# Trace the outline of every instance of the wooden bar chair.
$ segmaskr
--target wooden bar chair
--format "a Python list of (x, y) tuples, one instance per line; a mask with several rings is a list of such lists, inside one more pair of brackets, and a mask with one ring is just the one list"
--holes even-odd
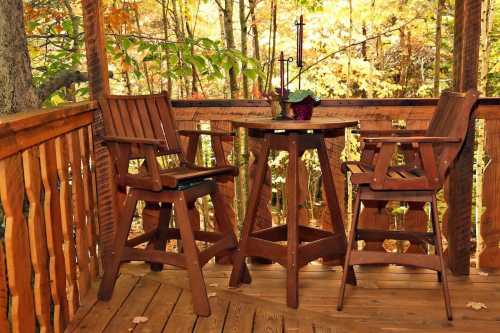
[[(351, 171), (351, 182), (358, 187), (354, 208), (354, 216), (348, 240), (348, 246), (338, 302), (338, 311), (342, 309), (348, 270), (352, 265), (375, 264), (395, 264), (426, 268), (438, 271), (438, 279), (441, 283), (448, 321), (453, 319), (447, 280), (447, 275), (443, 255), (441, 231), (439, 226), (436, 196), (437, 191), (441, 189), (450, 170), (464, 143), (473, 109), (478, 97), (477, 91), (470, 90), (466, 93), (444, 92), (439, 100), (437, 108), (426, 132), (421, 136), (415, 136), (414, 131), (398, 131), (378, 133), (386, 136), (370, 137), (362, 137), (363, 149), (361, 162), (345, 162), (342, 167), (344, 172)], [(366, 201), (431, 202), (432, 232), (390, 231), (358, 228), (361, 203)], [(433, 255), (406, 253), (394, 253), (371, 251), (358, 251), (356, 245), (358, 240), (375, 241), (384, 241), (385, 239), (408, 240), (415, 244), (433, 244), (437, 254)], [(407, 153), (409, 148), (413, 150), (412, 158), (408, 159), (405, 165), (393, 166), (391, 162), (398, 147)]]
[[(104, 140), (109, 149), (116, 173), (116, 183), (122, 194), (123, 201), (119, 210), (119, 219), (115, 235), (113, 255), (111, 264), (104, 268), (104, 274), (99, 291), (99, 300), (110, 300), (121, 262), (129, 261), (146, 261), (152, 263), (152, 269), (157, 270), (168, 264), (187, 269), (193, 297), (194, 311), (201, 316), (210, 316), (210, 308), (202, 272), (203, 265), (216, 255), (232, 257), (238, 245), (236, 236), (224, 208), (225, 206), (217, 184), (221, 177), (234, 177), (238, 171), (232, 166), (224, 164), (211, 168), (198, 167), (187, 161), (181, 148), (170, 103), (166, 94), (143, 96), (110, 96), (99, 101), (103, 116), (105, 132)], [(138, 200), (143, 200), (148, 205), (154, 204), (161, 205), (158, 223), (158, 227), (132, 239), (127, 240)], [(209, 194), (214, 207), (217, 232), (200, 231), (193, 227), (189, 210), (193, 206), (196, 199)], [(182, 253), (165, 252), (166, 244), (171, 239), (182, 239)], [(158, 162), (158, 157), (176, 155), (179, 161), (177, 167), (167, 168)], [(229, 133), (202, 131), (185, 131), (181, 133), (196, 139), (201, 134), (215, 135), (219, 138)], [(129, 162), (134, 159), (142, 162), (139, 172), (132, 173), (129, 167)], [(200, 252), (195, 241), (214, 243), (210, 247)], [(175, 211), (176, 228), (169, 226), (173, 207)], [(136, 247), (147, 242), (151, 245), (143, 249)], [(245, 267), (247, 280), (250, 278)]]

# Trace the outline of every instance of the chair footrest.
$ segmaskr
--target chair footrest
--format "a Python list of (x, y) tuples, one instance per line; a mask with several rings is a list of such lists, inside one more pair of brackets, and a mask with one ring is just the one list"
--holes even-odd
[(202, 266), (206, 264), (209, 260), (215, 256), (232, 249), (236, 248), (237, 245), (235, 240), (230, 236), (226, 236), (212, 245), (206, 249), (200, 252), (199, 257), (200, 265)]
[(428, 255), (408, 253), (393, 253), (373, 251), (352, 251), (350, 256), (349, 265), (379, 264), (397, 264), (405, 266), (411, 266), (430, 269), (436, 271), (441, 271), (441, 267), (439, 257), (436, 255)]
[(375, 241), (383, 241), (387, 239), (402, 240), (407, 240), (414, 244), (435, 244), (434, 238), (434, 234), (429, 232), (398, 231), (379, 230), (373, 229), (358, 229), (356, 233), (356, 240)]
[(186, 268), (186, 257), (182, 254), (173, 253), (169, 253), (164, 251), (154, 250), (146, 250), (128, 247), (124, 247), (121, 261), (146, 261), (165, 264), (172, 265), (177, 267)]

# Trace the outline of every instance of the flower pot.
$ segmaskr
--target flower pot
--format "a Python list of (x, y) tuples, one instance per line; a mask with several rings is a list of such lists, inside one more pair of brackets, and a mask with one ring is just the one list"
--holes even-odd
[(309, 96), (300, 102), (290, 104), (293, 111), (294, 119), (297, 120), (309, 120), (311, 119), (314, 107), (318, 105), (319, 104), (316, 100)]

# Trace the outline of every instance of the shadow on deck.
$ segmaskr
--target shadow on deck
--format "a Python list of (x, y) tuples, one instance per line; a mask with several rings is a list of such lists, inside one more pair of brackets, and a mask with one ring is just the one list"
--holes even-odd
[[(159, 273), (150, 272), (149, 266), (142, 264), (123, 265), (111, 302), (96, 301), (96, 286), (88, 296), (66, 332), (151, 332), (242, 332), (376, 332), (385, 331), (400, 332), (500, 332), (500, 272), (481, 274), (474, 269), (468, 277), (449, 277), (454, 319), (453, 323), (445, 320), (444, 306), (435, 273), (430, 271), (392, 266), (364, 267), (357, 270), (359, 286), (354, 288), (348, 287), (344, 310), (340, 312), (335, 311), (340, 275), (339, 269), (310, 264), (300, 272), (300, 310), (286, 308), (285, 271), (278, 265), (254, 265), (250, 267), (253, 279), (252, 284), (233, 289), (227, 287), (230, 270), (229, 266), (209, 264), (204, 271), (212, 309), (212, 316), (208, 318), (198, 317), (192, 313), (191, 294), (187, 286), (187, 275), (183, 270), (167, 269)], [(477, 311), (467, 307), (467, 302), (483, 302), (488, 308)], [(137, 316), (148, 317), (147, 323), (134, 324), (133, 320)]]

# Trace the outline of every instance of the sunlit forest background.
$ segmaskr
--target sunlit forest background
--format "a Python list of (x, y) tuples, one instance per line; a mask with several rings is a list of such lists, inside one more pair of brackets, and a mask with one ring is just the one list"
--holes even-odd
[[(296, 21), (302, 13), (305, 21), (302, 88), (310, 89), (323, 98), (350, 98), (429, 97), (438, 96), (440, 91), (450, 87), (452, 80), (452, 63), (454, 2), (449, 0), (340, 0), (334, 1), (302, 0), (105, 0), (106, 45), (113, 93), (122, 94), (152, 93), (167, 90), (174, 99), (230, 98), (260, 98), (279, 84), (279, 70), (276, 59), (280, 51), (284, 51), (286, 57), (296, 58)], [(81, 7), (80, 0), (25, 0), (25, 19), (35, 83), (39, 84), (64, 72), (77, 71), (79, 82), (56, 92), (44, 104), (49, 105), (88, 98)], [(480, 66), (480, 91), (487, 96), (500, 96), (500, 4), (494, 0), (483, 0)], [(297, 67), (290, 63), (290, 89), (297, 89)]]
[[(296, 22), (302, 14), (305, 22), (301, 88), (310, 89), (323, 99), (348, 98), (389, 98), (438, 97), (441, 91), (452, 87), (453, 67), (454, 2), (449, 0), (333, 0), (104, 0), (104, 19), (111, 88), (113, 94), (146, 94), (168, 91), (173, 99), (263, 99), (280, 84), (278, 56), (282, 50), (287, 58), (294, 58), (289, 67), (290, 90), (297, 90), (299, 83), (296, 62)], [(43, 102), (45, 107), (89, 98), (88, 91), (81, 0), (24, 0), (25, 22), (35, 84), (39, 86), (58, 78), (70, 78), (72, 83), (58, 90)], [(500, 3), (496, 0), (482, 0), (482, 27), (480, 44), (479, 89), (483, 96), (500, 96)], [(483, 209), (481, 202), (482, 179), (488, 159), (484, 152), (484, 122), (478, 121), (476, 132), (476, 147), (474, 155), (473, 225), (475, 234)], [(286, 202), (278, 197), (284, 190), (288, 155), (283, 152), (271, 157), (273, 199), (273, 218), (282, 219)], [(309, 193), (320, 193), (320, 175), (317, 154), (306, 154), (303, 159), (307, 170)], [(241, 224), (248, 185), (243, 177), (239, 177), (235, 203), (235, 210)], [(342, 159), (356, 159), (360, 148), (356, 135), (348, 134)], [(208, 139), (203, 139), (200, 162), (207, 166), (214, 162)], [(316, 220), (315, 207), (322, 207), (321, 196), (311, 195), (307, 202), (311, 220)], [(395, 217), (404, 215), (407, 207), (395, 205), (389, 208)], [(238, 149), (244, 152), (247, 144), (244, 139)], [(234, 164), (240, 167), (248, 162), (233, 160)], [(444, 202), (440, 199), (440, 212), (444, 212)], [(345, 203), (352, 201), (351, 190)]]

